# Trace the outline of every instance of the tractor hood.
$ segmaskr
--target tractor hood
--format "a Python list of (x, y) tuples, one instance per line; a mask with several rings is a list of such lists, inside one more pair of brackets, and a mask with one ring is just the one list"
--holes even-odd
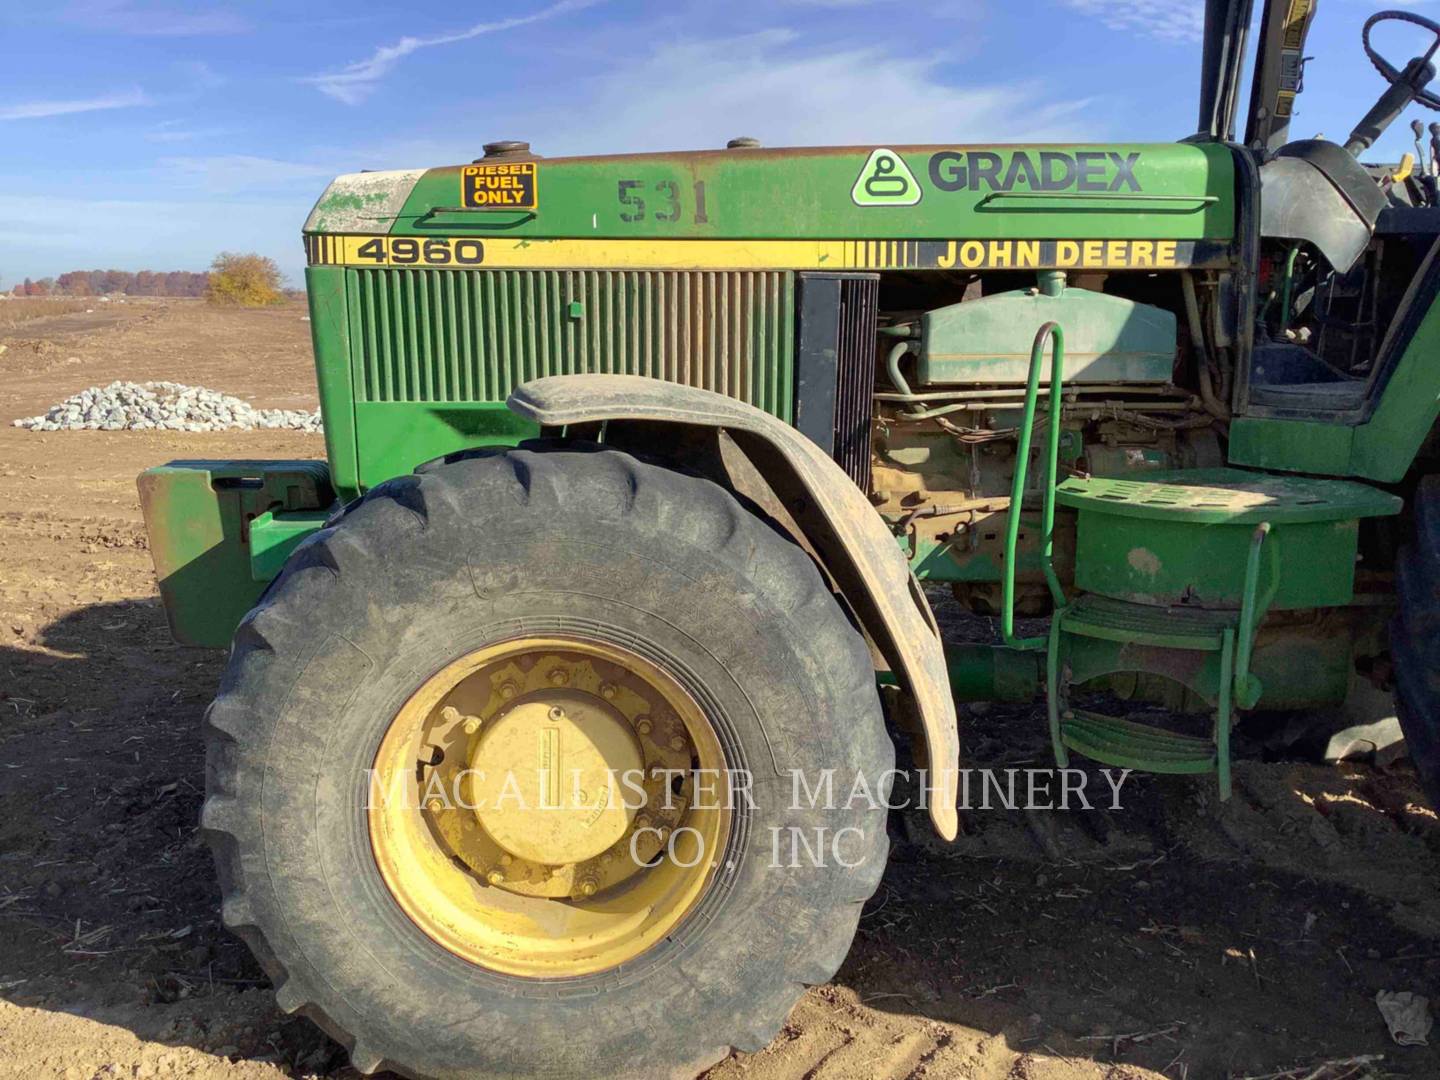
[[(311, 262), (367, 265), (604, 266), (967, 269), (1050, 266), (1142, 268), (1208, 264), (1224, 256), (1234, 232), (1234, 166), (1230, 150), (1219, 144), (1156, 144), (991, 146), (958, 145), (741, 150), (549, 159), (510, 149), (467, 164), (413, 171), (358, 173), (334, 180), (304, 225)], [(417, 237), (419, 244), (401, 243), (395, 259), (393, 238)], [(424, 238), (445, 238), (427, 253)]]

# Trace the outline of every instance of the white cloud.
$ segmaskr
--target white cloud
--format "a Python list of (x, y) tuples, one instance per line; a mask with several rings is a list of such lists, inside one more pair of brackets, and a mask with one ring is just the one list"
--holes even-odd
[(184, 156), (164, 158), (158, 163), (159, 168), (189, 180), (195, 185), (216, 194), (289, 188), (303, 182), (313, 186), (316, 196), (325, 181), (334, 177), (340, 170), (334, 165), (293, 162), (251, 155), (231, 154), (210, 156)]
[(88, 29), (140, 36), (207, 36), (240, 33), (249, 30), (249, 24), (239, 15), (218, 7), (199, 10), (137, 5), (130, 0), (84, 0), (69, 6), (64, 13), (65, 20)]
[(562, 0), (558, 3), (532, 13), (474, 25), (461, 31), (426, 37), (407, 36), (390, 45), (380, 47), (367, 59), (350, 64), (336, 72), (318, 74), (301, 80), (315, 86), (324, 93), (346, 104), (354, 105), (362, 102), (376, 89), (376, 85), (403, 58), (421, 49), (452, 44), (550, 19), (558, 15), (592, 6), (600, 0)]
[(1204, 0), (1061, 0), (1067, 7), (1098, 19), (1110, 29), (1137, 34), (1175, 43), (1193, 43), (1202, 40), (1204, 20)]
[(0, 121), (46, 118), (80, 113), (148, 105), (151, 101), (138, 87), (129, 91), (117, 92), (92, 98), (7, 104), (0, 104)]
[[(749, 134), (772, 146), (1002, 141), (1057, 141), (1093, 138), (1101, 134), (1083, 121), (1088, 99), (1056, 100), (1034, 82), (957, 84), (951, 81), (962, 72), (940, 57), (916, 57), (908, 46), (875, 45), (806, 53), (797, 49), (797, 35), (775, 29), (733, 38), (668, 43), (654, 47), (648, 56), (619, 58), (610, 71), (573, 89), (563, 106), (536, 110), (519, 103), (489, 110), (507, 116), (504, 130), (484, 131), (483, 138), (529, 137), (538, 152), (554, 155), (719, 148), (731, 137)], [(452, 159), (475, 157), (475, 145), (454, 142)]]

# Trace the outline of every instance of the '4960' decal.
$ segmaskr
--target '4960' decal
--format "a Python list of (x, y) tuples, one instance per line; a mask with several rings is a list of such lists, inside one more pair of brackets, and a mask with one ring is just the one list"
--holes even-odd
[(474, 266), (482, 264), (485, 258), (484, 241), (474, 238), (358, 237), (344, 237), (344, 250), (337, 261), (353, 265), (444, 266)]

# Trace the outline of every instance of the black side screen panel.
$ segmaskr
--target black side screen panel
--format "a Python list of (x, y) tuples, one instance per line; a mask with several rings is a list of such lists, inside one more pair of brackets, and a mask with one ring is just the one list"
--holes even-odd
[(798, 274), (798, 295), (795, 415), (796, 427), (835, 459), (863, 491), (870, 491), (870, 426), (877, 346), (876, 326), (879, 274)]

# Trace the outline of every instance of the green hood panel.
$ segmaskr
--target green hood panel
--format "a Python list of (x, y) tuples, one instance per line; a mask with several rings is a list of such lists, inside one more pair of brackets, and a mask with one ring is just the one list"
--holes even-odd
[[(844, 239), (855, 240), (956, 239), (1124, 239), (1229, 241), (1234, 231), (1234, 166), (1228, 148), (1217, 144), (1158, 144), (762, 149), (551, 159), (507, 155), (485, 160), (480, 171), (457, 165), (415, 172), (358, 174), (338, 179), (320, 200), (306, 225), (306, 233), (557, 239)], [(484, 210), (464, 206), (477, 201), (497, 204)]]

